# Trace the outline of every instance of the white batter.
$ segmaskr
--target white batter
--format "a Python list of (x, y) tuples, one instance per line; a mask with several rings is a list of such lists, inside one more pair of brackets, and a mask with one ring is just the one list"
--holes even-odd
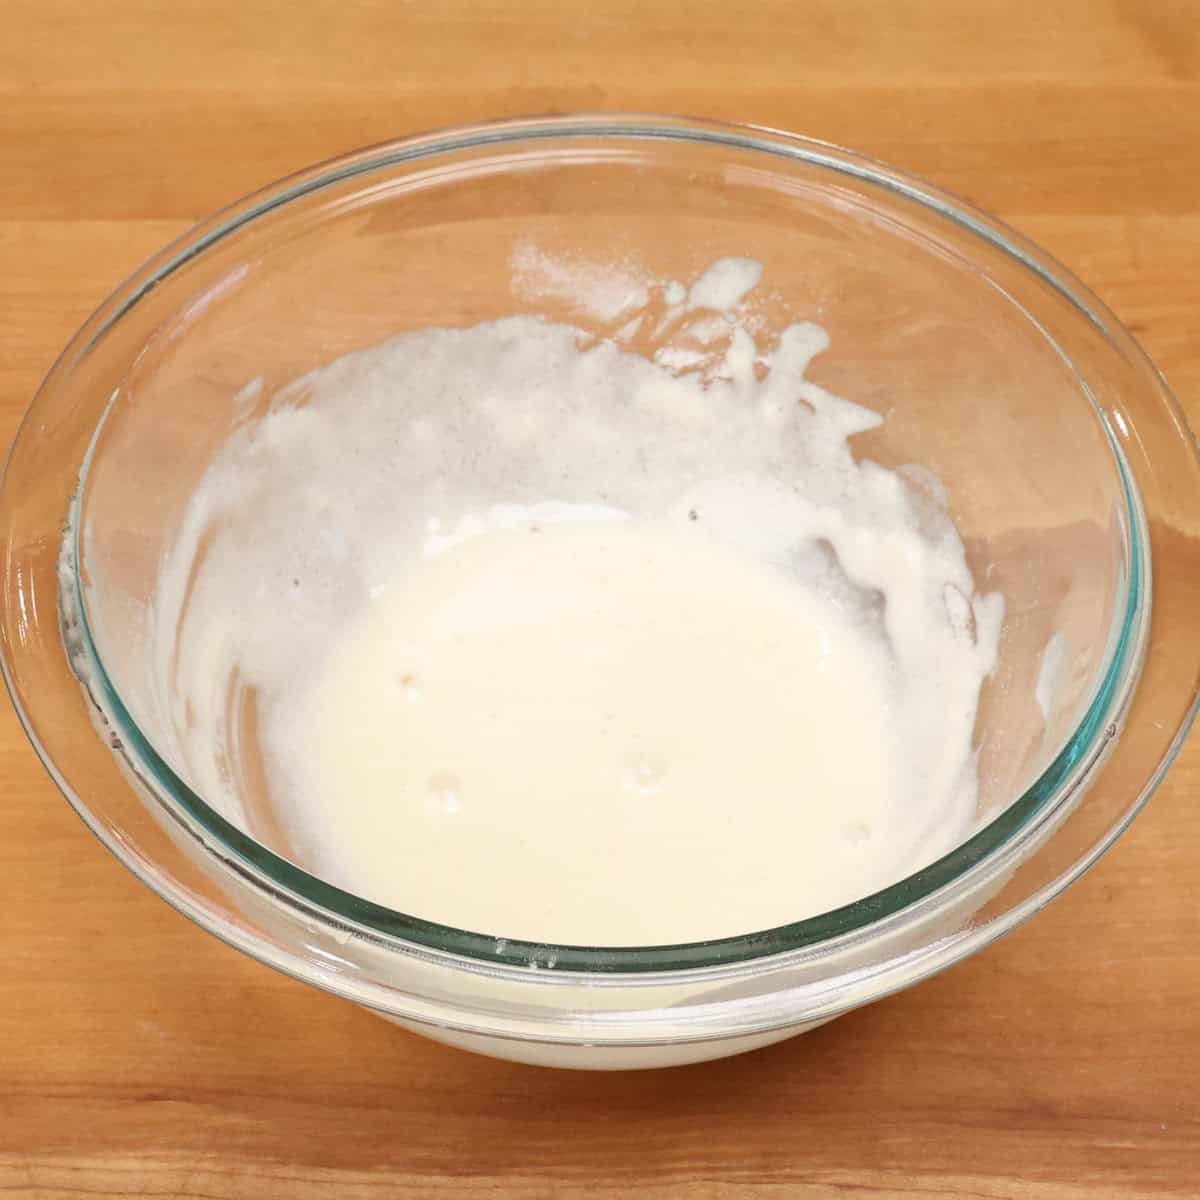
[[(977, 595), (954, 526), (894, 473), (853, 457), (847, 440), (880, 418), (805, 381), (804, 370), (828, 340), (813, 324), (793, 325), (766, 355), (738, 321), (739, 306), (763, 269), (750, 259), (723, 259), (692, 285), (685, 307), (728, 331), (706, 374), (680, 375), (606, 341), (582, 351), (578, 331), (521, 316), (464, 330), (421, 330), (340, 360), (302, 381), (267, 417), (234, 433), (195, 493), (177, 542), (163, 564), (153, 620), (159, 693), (139, 718), (202, 796), (252, 830), (264, 792), (299, 861), (346, 889), (427, 919), (511, 938), (582, 944), (659, 944), (740, 934), (808, 917), (886, 886), (944, 853), (967, 833), (976, 815), (973, 732), (980, 685), (995, 664), (1002, 602)], [(682, 309), (679, 284), (654, 285)]]

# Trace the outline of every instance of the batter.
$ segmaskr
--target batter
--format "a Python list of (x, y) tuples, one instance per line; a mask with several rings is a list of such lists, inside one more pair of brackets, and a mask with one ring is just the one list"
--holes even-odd
[(422, 329), (337, 361), (292, 386), (266, 416), (236, 431), (207, 470), (161, 572), (153, 616), (157, 695), (147, 731), (200, 794), (253, 833), (268, 815), (296, 860), (342, 887), (418, 917), (510, 938), (588, 945), (655, 945), (740, 934), (801, 919), (863, 897), (931, 861), (965, 837), (977, 813), (973, 734), (980, 687), (995, 664), (1003, 602), (977, 594), (956, 529), (897, 474), (852, 455), (849, 441), (881, 418), (808, 382), (805, 371), (829, 341), (817, 325), (796, 323), (766, 349), (754, 343), (741, 316), (762, 265), (745, 258), (721, 260), (686, 289), (671, 280), (645, 289), (717, 333), (707, 368), (680, 373), (607, 340), (593, 345), (575, 329), (522, 315), (466, 329)]

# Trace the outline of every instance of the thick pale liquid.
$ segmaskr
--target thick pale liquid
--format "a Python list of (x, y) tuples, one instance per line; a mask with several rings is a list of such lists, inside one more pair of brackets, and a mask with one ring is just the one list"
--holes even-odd
[(892, 860), (909, 838), (892, 783), (906, 768), (891, 709), (901, 700), (888, 655), (821, 593), (687, 529), (631, 521), (538, 523), (474, 537), (397, 575), (363, 621), (342, 637), (275, 748), (304, 769), (303, 788), (337, 815), (324, 824), (321, 854), (359, 888), (402, 909), (436, 913), (444, 923), (589, 943), (693, 940), (771, 924), (784, 911), (816, 911), (886, 885)]
[[(230, 439), (198, 489), (162, 574), (154, 614), (159, 691), (137, 716), (202, 796), (249, 829), (283, 829), (290, 854), (339, 886), (419, 917), (513, 939), (625, 946), (703, 940), (789, 923), (855, 900), (928, 863), (964, 837), (975, 817), (973, 730), (980, 685), (995, 662), (1001, 603), (976, 595), (958, 535), (944, 513), (895, 473), (853, 458), (848, 439), (880, 418), (807, 382), (804, 370), (827, 341), (814, 325), (793, 325), (769, 352), (755, 346), (733, 312), (706, 315), (719, 338), (706, 374), (679, 375), (607, 342), (586, 349), (574, 330), (522, 317), (464, 330), (422, 330), (332, 364)], [(674, 302), (681, 313), (739, 302), (738, 278), (757, 279), (758, 264), (732, 259)]]

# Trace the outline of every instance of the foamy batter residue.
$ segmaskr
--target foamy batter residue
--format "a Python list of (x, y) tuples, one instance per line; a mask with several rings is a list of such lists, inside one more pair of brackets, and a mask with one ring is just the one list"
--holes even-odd
[(231, 436), (206, 472), (161, 569), (153, 613), (155, 692), (146, 731), (196, 790), (227, 815), (342, 887), (427, 919), (526, 940), (615, 945), (702, 940), (787, 923), (859, 898), (928, 863), (964, 837), (976, 815), (973, 730), (981, 685), (995, 665), (1003, 602), (977, 594), (957, 530), (899, 473), (853, 455), (850, 442), (882, 419), (806, 378), (830, 340), (819, 326), (799, 321), (768, 344), (754, 339), (737, 310), (764, 271), (753, 259), (722, 259), (691, 282), (595, 269), (580, 276), (524, 245), (513, 253), (527, 291), (581, 288), (593, 314), (636, 321), (653, 293), (722, 348), (717, 369), (697, 374), (689, 350), (660, 345), (656, 360), (525, 314), (465, 329), (418, 329), (328, 364)]

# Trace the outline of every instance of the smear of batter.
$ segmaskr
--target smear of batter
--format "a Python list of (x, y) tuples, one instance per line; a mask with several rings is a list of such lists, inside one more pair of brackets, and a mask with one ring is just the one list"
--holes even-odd
[(589, 347), (576, 329), (521, 316), (459, 330), (421, 329), (329, 364), (262, 419), (237, 431), (211, 463), (161, 571), (154, 615), (157, 703), (148, 732), (202, 796), (249, 829), (265, 806), (302, 863), (350, 891), (427, 919), (510, 937), (581, 944), (633, 945), (709, 939), (787, 923), (857, 899), (930, 862), (965, 836), (976, 814), (973, 732), (980, 686), (995, 664), (1003, 602), (978, 595), (950, 519), (933, 519), (900, 475), (853, 456), (848, 442), (881, 418), (808, 382), (804, 372), (829, 341), (818, 326), (795, 323), (771, 347), (757, 346), (733, 312), (763, 271), (752, 259), (726, 259), (674, 296), (677, 304), (711, 309), (730, 329), (720, 368), (706, 382), (603, 341)]

